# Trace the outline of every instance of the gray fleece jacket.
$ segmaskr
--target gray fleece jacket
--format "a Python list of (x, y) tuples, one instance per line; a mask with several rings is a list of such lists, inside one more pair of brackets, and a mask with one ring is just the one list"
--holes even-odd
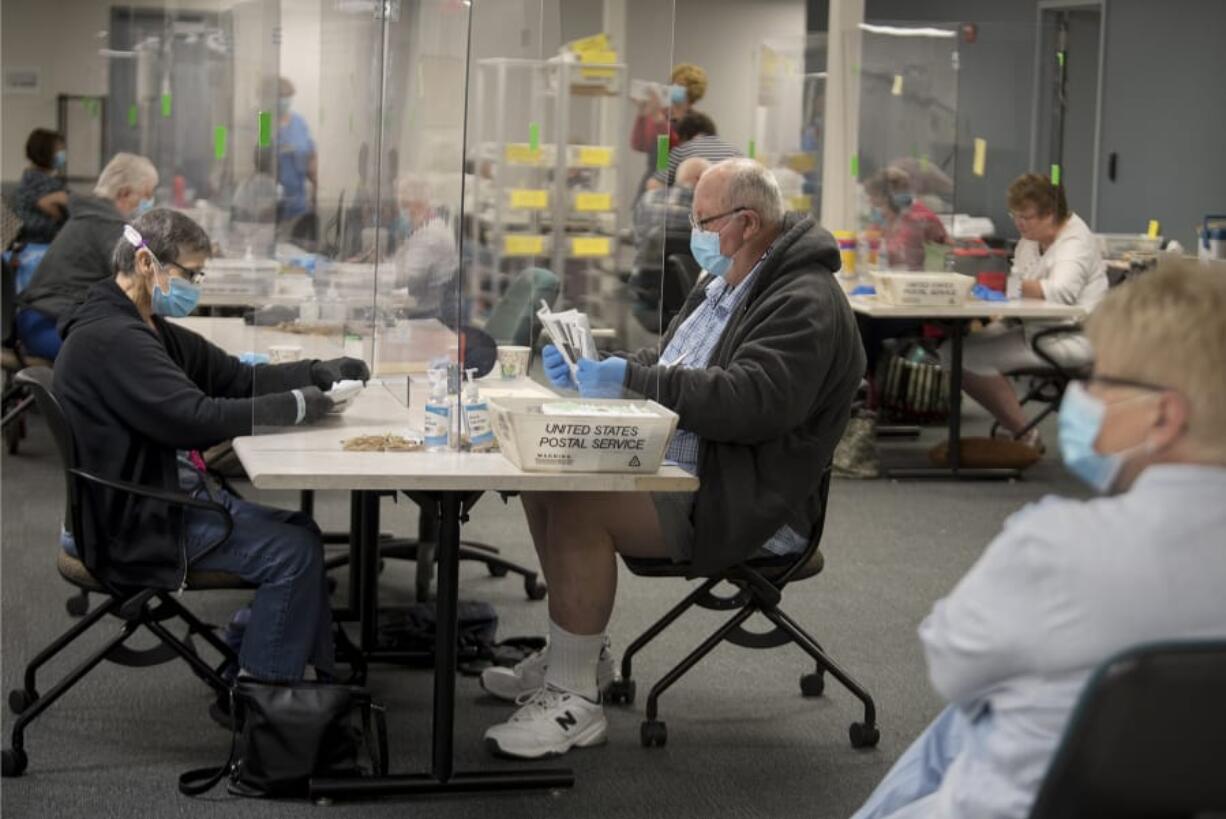
[(819, 521), (818, 486), (848, 419), (852, 399), (865, 370), (865, 358), (852, 310), (833, 273), (841, 266), (836, 240), (809, 215), (788, 214), (774, 249), (756, 276), (749, 294), (730, 318), (706, 368), (659, 367), (658, 350), (664, 349), (679, 326), (706, 297), (702, 285), (695, 287), (658, 348), (645, 350), (628, 357), (626, 388), (651, 397), (679, 414), (679, 426), (702, 437), (697, 470), (700, 481), (693, 512), (695, 535), (693, 566), (696, 575), (709, 575), (750, 557), (785, 522), (797, 532), (808, 535)]
[(58, 319), (84, 301), (87, 293), (93, 285), (113, 276), (112, 255), (126, 222), (111, 200), (89, 195), (72, 194), (68, 206), (68, 219), (48, 248), (28, 286), (18, 297), (19, 307), (33, 308)]

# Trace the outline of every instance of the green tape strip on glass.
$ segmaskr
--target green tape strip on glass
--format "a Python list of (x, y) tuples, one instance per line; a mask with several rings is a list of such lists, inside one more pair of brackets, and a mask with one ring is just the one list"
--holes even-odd
[(659, 171), (664, 171), (668, 169), (669, 146), (669, 135), (659, 135), (657, 138), (657, 144), (656, 169)]
[(258, 115), (259, 128), (258, 147), (269, 147), (272, 142), (272, 117), (271, 112), (265, 111), (260, 111)]
[(226, 154), (228, 138), (228, 129), (224, 126), (216, 126), (214, 130), (214, 154), (216, 159), (220, 160), (225, 158)]
[(138, 122), (139, 110), (137, 104), (130, 104), (128, 112), (128, 125), (133, 128), (137, 127)]
[(1061, 183), (1061, 166), (1058, 164), (1052, 164), (1050, 176), (1053, 185), (1059, 186)]
[(529, 124), (529, 146), (530, 150), (535, 151), (539, 149), (540, 143), (540, 128), (539, 123), (533, 122)]
[(169, 118), (172, 114), (172, 95), (169, 93), (165, 93), (161, 95), (161, 113), (164, 118)]
[(859, 159), (858, 154), (852, 154), (850, 160), (850, 170), (852, 178), (859, 178)]
[(750, 159), (756, 159), (756, 144), (755, 140), (751, 139), (748, 143), (748, 150), (747, 154)]

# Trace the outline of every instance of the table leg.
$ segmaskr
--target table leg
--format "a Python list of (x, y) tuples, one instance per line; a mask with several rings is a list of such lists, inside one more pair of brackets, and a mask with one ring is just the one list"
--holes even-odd
[(890, 478), (943, 478), (966, 479), (1012, 479), (1020, 476), (1020, 470), (1004, 468), (982, 468), (966, 469), (961, 466), (960, 450), (961, 436), (963, 338), (967, 320), (955, 319), (945, 324), (950, 330), (950, 370), (948, 403), (949, 409), (947, 448), (947, 466), (892, 469), (887, 473)]
[(960, 438), (962, 381), (963, 341), (965, 325), (962, 321), (954, 321), (949, 325), (951, 329), (951, 357), (950, 386), (948, 401), (949, 413), (949, 429), (947, 453), (947, 462), (953, 477), (958, 477), (960, 462)]
[(364, 491), (356, 494), (360, 495), (359, 503), (361, 507), (359, 545), (359, 587), (360, 647), (365, 655), (377, 649), (378, 601), (378, 569), (380, 557), (378, 548), (380, 495), (376, 492)]
[(392, 775), (359, 779), (311, 779), (309, 789), (311, 799), (353, 799), (438, 793), (481, 792), (500, 790), (557, 789), (573, 787), (574, 773), (568, 769), (509, 768), (504, 770), (454, 771), (454, 725), (458, 591), (459, 543), (464, 492), (443, 492), (438, 495), (442, 510), (438, 541), (438, 578), (432, 762), (430, 773)]

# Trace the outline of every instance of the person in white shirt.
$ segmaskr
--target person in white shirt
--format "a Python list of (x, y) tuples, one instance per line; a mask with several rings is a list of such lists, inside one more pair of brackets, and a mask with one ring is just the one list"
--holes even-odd
[(1116, 653), (1144, 642), (1226, 637), (1226, 503), (1226, 277), (1188, 263), (1175, 263), (1113, 290), (1089, 321), (1088, 333), (1097, 355), (1093, 377), (1071, 385), (1060, 411), (1060, 449), (1067, 467), (1104, 496), (1087, 501), (1048, 497), (1017, 512), (949, 596), (938, 602), (918, 629), (933, 686), (950, 704), (900, 759), (854, 818), (1020, 819), (1027, 816), (1078, 697), (1094, 668)]
[[(1022, 277), (1021, 296), (1094, 310), (1108, 290), (1106, 268), (1095, 237), (1083, 220), (1069, 209), (1063, 188), (1053, 184), (1047, 176), (1027, 173), (1011, 183), (1006, 201), (1021, 237), (1016, 249), (1013, 268)], [(1012, 383), (1002, 374), (1030, 367), (1043, 367), (1048, 365), (1033, 349), (1031, 340), (1036, 332), (1051, 326), (1050, 322), (994, 322), (982, 331), (969, 336), (964, 340), (963, 390), (990, 411), (1003, 429), (1016, 438), (1027, 427), (1027, 420)], [(1092, 358), (1088, 342), (1080, 332), (1052, 335), (1041, 342), (1044, 352), (1062, 366), (1077, 368), (1088, 364)], [(1021, 439), (1035, 448), (1043, 449), (1037, 430), (1031, 430)], [(943, 363), (948, 366), (949, 344), (942, 348)]]
[(406, 288), (415, 303), (413, 313), (417, 315), (436, 317), (446, 321), (453, 318), (459, 257), (454, 231), (436, 209), (429, 183), (422, 176), (406, 175), (399, 180), (397, 189), (403, 237), (395, 253), (392, 268), (395, 274), (391, 285), (395, 288)]

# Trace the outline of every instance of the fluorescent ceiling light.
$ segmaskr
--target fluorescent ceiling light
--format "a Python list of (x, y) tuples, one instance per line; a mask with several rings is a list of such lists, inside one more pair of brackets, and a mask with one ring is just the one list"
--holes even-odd
[(878, 25), (862, 23), (858, 27), (865, 32), (893, 36), (912, 37), (956, 38), (957, 31), (935, 28), (915, 28)]

